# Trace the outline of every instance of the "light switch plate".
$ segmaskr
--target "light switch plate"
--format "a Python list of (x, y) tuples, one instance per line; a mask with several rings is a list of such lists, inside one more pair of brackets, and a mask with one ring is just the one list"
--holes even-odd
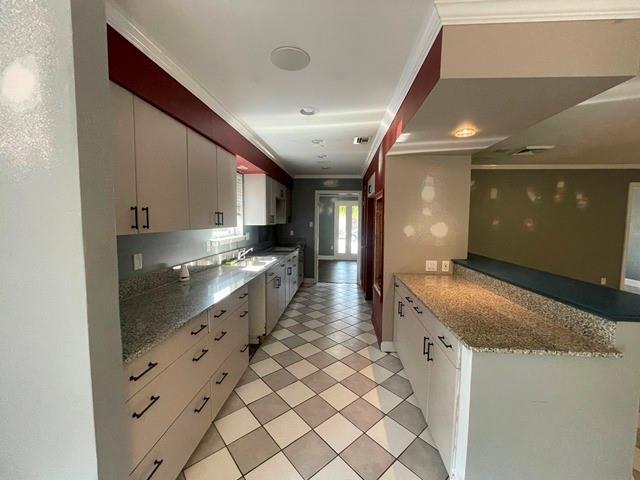
[(443, 260), (441, 263), (441, 271), (444, 272), (449, 272), (450, 270), (450, 261), (446, 260)]
[(134, 271), (143, 269), (143, 264), (142, 253), (137, 253), (133, 255), (133, 267)]
[(430, 272), (437, 272), (438, 266), (438, 262), (435, 260), (426, 260), (425, 267), (425, 271)]

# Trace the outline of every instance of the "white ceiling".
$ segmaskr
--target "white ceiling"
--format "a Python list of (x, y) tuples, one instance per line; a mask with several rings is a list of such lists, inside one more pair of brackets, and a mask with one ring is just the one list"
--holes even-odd
[[(402, 86), (403, 72), (414, 67), (408, 65), (434, 11), (432, 0), (326, 0), (188, 0), (113, 0), (121, 20), (118, 30), (125, 22), (147, 49), (180, 69), (195, 85), (194, 89), (213, 97), (234, 120), (230, 123), (246, 127), (252, 140), (273, 156), (291, 174), (360, 174), (371, 146), (352, 144), (355, 136), (374, 136), (392, 100)], [(294, 72), (279, 70), (269, 62), (272, 49), (285, 45), (301, 47), (311, 55), (311, 63), (305, 70)], [(321, 111), (313, 117), (302, 116), (297, 111), (306, 104), (316, 107)], [(317, 155), (326, 155), (332, 169), (322, 171)], [(313, 146), (311, 139), (324, 138), (325, 147)]]
[[(520, 132), (474, 156), (475, 164), (609, 164), (640, 164), (640, 76), (630, 80)], [(555, 145), (554, 149), (528, 156), (511, 156), (512, 152), (527, 145)]]

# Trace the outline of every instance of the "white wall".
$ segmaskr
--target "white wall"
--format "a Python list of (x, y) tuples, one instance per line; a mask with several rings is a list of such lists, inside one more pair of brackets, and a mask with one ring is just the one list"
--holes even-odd
[(13, 4), (0, 0), (0, 34), (4, 40), (0, 55), (0, 137), (0, 264), (3, 268), (0, 302), (2, 307), (0, 345), (0, 479), (126, 479), (123, 463), (125, 448), (120, 334), (117, 307), (117, 284), (112, 180), (107, 153), (109, 135), (104, 4), (99, 1), (20, 2)]

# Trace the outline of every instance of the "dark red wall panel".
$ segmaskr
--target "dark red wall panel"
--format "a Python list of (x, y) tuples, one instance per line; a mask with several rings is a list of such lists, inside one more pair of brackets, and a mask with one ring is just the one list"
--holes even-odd
[(181, 84), (112, 28), (107, 26), (109, 74), (110, 79), (179, 121), (201, 134), (230, 152), (241, 157), (261, 171), (288, 186), (292, 186), (292, 179), (286, 172)]

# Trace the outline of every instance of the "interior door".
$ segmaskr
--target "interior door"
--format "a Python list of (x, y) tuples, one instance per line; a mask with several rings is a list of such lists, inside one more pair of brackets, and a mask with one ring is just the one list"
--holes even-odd
[(360, 204), (356, 201), (341, 201), (339, 200), (335, 202), (334, 241), (334, 258), (344, 260), (357, 260), (358, 256), (360, 228)]

